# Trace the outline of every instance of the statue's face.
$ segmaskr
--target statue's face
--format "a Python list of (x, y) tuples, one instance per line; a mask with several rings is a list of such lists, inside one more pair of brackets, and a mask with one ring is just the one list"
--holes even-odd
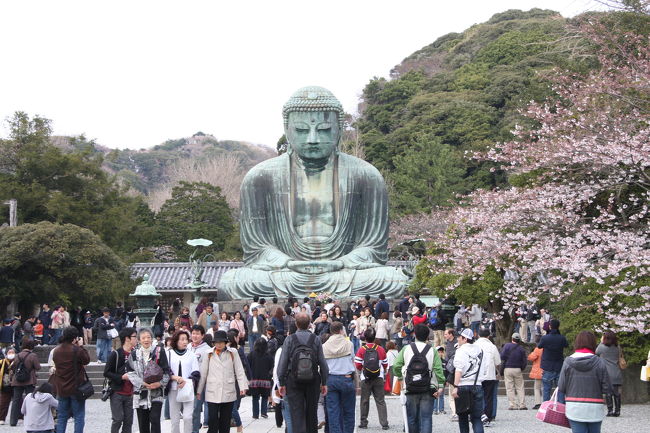
[(301, 159), (310, 161), (325, 160), (330, 157), (335, 150), (338, 144), (340, 136), (337, 112), (293, 112), (289, 113), (287, 130), (285, 131), (288, 141), (292, 148)]

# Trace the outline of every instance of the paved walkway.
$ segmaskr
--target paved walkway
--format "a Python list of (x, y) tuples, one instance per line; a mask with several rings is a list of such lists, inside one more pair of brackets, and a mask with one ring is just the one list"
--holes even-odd
[[(544, 424), (535, 419), (535, 411), (507, 411), (507, 399), (500, 397), (497, 420), (494, 426), (486, 429), (486, 433), (509, 433), (513, 432), (530, 433), (569, 433), (568, 429)], [(602, 428), (603, 433), (636, 433), (647, 432), (650, 425), (650, 404), (624, 406), (621, 418), (606, 418)], [(110, 432), (110, 409), (108, 404), (96, 399), (87, 401), (85, 432), (97, 433)], [(285, 428), (276, 428), (274, 414), (270, 411), (268, 419), (252, 420), (251, 397), (243, 399), (240, 411), (244, 426), (244, 433), (283, 433)], [(387, 402), (390, 427), (390, 432), (399, 433), (403, 432), (403, 424), (400, 405), (397, 397), (387, 397)], [(433, 433), (442, 432), (449, 433), (458, 432), (457, 423), (451, 422), (448, 415), (433, 415)], [(373, 402), (371, 401), (369, 429), (365, 430), (356, 429), (361, 433), (372, 433), (381, 431)], [(21, 432), (25, 431), (22, 426), (12, 427), (6, 426), (0, 426), (0, 433)], [(171, 433), (171, 426), (169, 421), (163, 421), (163, 433)], [(71, 433), (73, 429), (73, 424), (69, 423), (67, 431)], [(357, 397), (357, 425), (359, 403)], [(137, 432), (137, 421), (132, 432)], [(200, 433), (205, 433), (208, 429), (202, 429)], [(236, 432), (234, 427), (231, 432)]]

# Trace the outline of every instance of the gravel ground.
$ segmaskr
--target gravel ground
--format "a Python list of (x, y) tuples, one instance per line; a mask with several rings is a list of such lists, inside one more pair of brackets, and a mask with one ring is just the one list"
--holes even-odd
[[(554, 433), (568, 433), (568, 429), (544, 424), (534, 418), (536, 411), (508, 411), (506, 397), (500, 397), (496, 422), (493, 427), (485, 428), (487, 433), (533, 432)], [(650, 405), (629, 405), (623, 407), (622, 416), (618, 418), (605, 418), (602, 429), (602, 433), (638, 433), (650, 431)], [(110, 409), (108, 404), (96, 399), (87, 401), (85, 431), (95, 433), (110, 431)], [(240, 413), (243, 421), (245, 433), (279, 433), (284, 432), (283, 428), (279, 429), (275, 427), (274, 414), (269, 412), (269, 419), (252, 420), (251, 403), (250, 398), (245, 398), (242, 402)], [(391, 429), (389, 431), (397, 433), (404, 431), (400, 405), (397, 397), (387, 397), (388, 414)], [(457, 423), (450, 421), (450, 415), (433, 415), (433, 432), (458, 432)], [(371, 401), (369, 429), (356, 431), (372, 433), (381, 431), (373, 402)], [(23, 432), (24, 428), (20, 425), (16, 427), (5, 425), (0, 427), (0, 433)], [(170, 421), (163, 421), (163, 433), (171, 432)], [(69, 423), (67, 431), (73, 432), (73, 424)], [(133, 432), (137, 432), (137, 422), (135, 422)], [(359, 403), (357, 401), (357, 425)], [(200, 431), (206, 433), (206, 429)], [(234, 428), (230, 431), (235, 432)]]

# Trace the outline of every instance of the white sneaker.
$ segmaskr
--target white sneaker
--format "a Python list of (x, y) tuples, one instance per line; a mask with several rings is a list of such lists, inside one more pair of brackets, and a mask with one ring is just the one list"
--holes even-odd
[(4, 420), (0, 420), (0, 425), (5, 425), (5, 421)]

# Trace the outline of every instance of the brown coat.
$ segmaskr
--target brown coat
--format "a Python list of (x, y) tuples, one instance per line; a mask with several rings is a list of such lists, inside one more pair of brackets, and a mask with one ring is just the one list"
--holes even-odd
[(37, 372), (41, 367), (37, 355), (30, 350), (25, 349), (18, 354), (12, 364), (11, 368), (14, 372), (20, 361), (18, 360), (22, 359), (26, 368), (30, 371), (30, 379), (25, 382), (18, 382), (14, 374), (11, 382), (11, 386), (22, 386), (35, 385), (37, 381)]
[(532, 379), (542, 380), (543, 369), (542, 371), (541, 367), (541, 360), (543, 351), (544, 350), (536, 347), (533, 352), (528, 355), (528, 360), (532, 362), (532, 367), (529, 376)]
[[(78, 386), (85, 381), (85, 371), (84, 366), (90, 363), (90, 357), (85, 348), (73, 345), (69, 343), (62, 343), (57, 348), (53, 356), (55, 371), (49, 382), (54, 386), (58, 397), (66, 397), (73, 396), (76, 392)], [(74, 365), (74, 358), (75, 354), (78, 358), (77, 365), (77, 372), (73, 371)]]

